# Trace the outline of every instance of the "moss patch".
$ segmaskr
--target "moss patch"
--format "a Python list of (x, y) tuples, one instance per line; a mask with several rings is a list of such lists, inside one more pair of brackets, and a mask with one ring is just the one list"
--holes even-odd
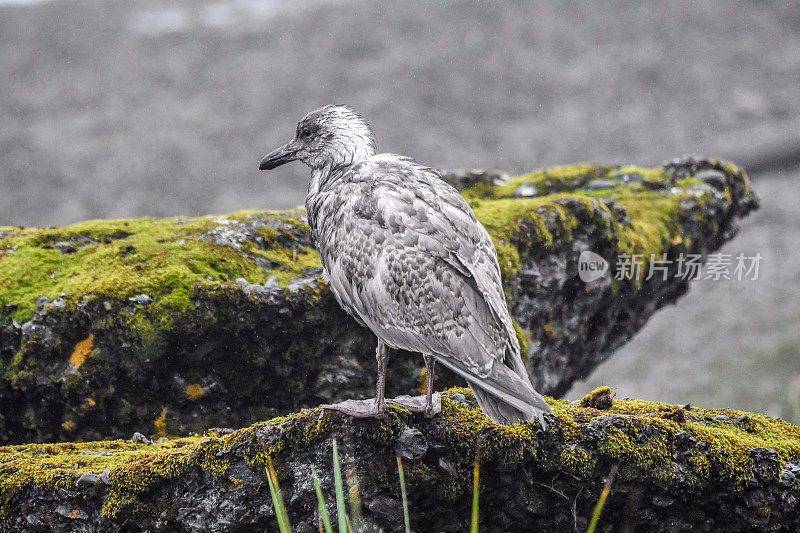
[[(318, 255), (310, 246), (285, 246), (280, 234), (290, 230), (308, 234), (308, 226), (299, 220), (297, 211), (289, 212), (240, 212), (220, 217), (112, 220), (91, 221), (58, 228), (0, 228), (0, 250), (7, 250), (0, 257), (0, 306), (14, 303), (18, 308), (11, 315), (21, 322), (31, 317), (36, 309), (36, 300), (44, 295), (53, 301), (64, 293), (67, 306), (75, 307), (86, 294), (94, 294), (123, 299), (145, 293), (153, 298), (152, 309), (184, 311), (192, 308), (191, 299), (199, 289), (212, 289), (241, 277), (252, 283), (263, 283), (273, 275), (286, 286), (291, 278), (300, 277), (302, 270), (321, 266)], [(235, 231), (237, 223), (252, 225), (263, 240), (259, 248), (249, 241), (240, 249), (213, 239), (214, 232), (223, 233), (230, 228)], [(255, 257), (270, 261), (274, 268), (260, 268)], [(278, 225), (278, 230), (268, 224)]]
[[(542, 432), (536, 424), (499, 425), (486, 418), (475, 405), (469, 389), (451, 389), (443, 394), (442, 415), (422, 425), (421, 419), (402, 409), (390, 408), (382, 420), (355, 421), (347, 432), (362, 445), (391, 449), (405, 426), (415, 424), (440, 446), (460, 476), (444, 479), (436, 494), (455, 497), (470, 490), (471, 470), (477, 453), (482, 465), (482, 484), (495, 464), (529, 463), (542, 472), (566, 472), (580, 479), (591, 479), (612, 460), (620, 465), (620, 478), (670, 484), (687, 491), (722, 483), (733, 492), (745, 490), (756, 472), (753, 449), (769, 448), (777, 452), (781, 465), (800, 456), (800, 427), (760, 415), (727, 409), (709, 410), (636, 400), (621, 400), (602, 410), (550, 399), (554, 414), (548, 431)], [(294, 455), (342, 432), (342, 415), (315, 408), (257, 424), (222, 437), (211, 435), (160, 441), (151, 445), (122, 440), (84, 443), (38, 444), (0, 447), (0, 518), (11, 525), (20, 498), (32, 487), (48, 490), (73, 489), (82, 474), (109, 471), (109, 484), (102, 492), (102, 515), (113, 520), (123, 508), (142, 524), (160, 515), (168, 504), (155, 497), (156, 489), (174, 479), (198, 474), (212, 477), (221, 488), (238, 485), (237, 480), (227, 477), (236, 451), (262, 477), (268, 458), (275, 464), (279, 478), (285, 475), (284, 466)], [(408, 463), (408, 483), (428, 486), (440, 477), (425, 464)], [(368, 466), (387, 483), (391, 483), (392, 464)], [(467, 397), (471, 405), (464, 405), (453, 398), (457, 392)], [(688, 439), (696, 444), (688, 448), (680, 444)]]
[[(0, 331), (5, 341), (0, 348), (0, 402), (4, 407), (0, 436), (6, 442), (96, 439), (156, 430), (158, 435), (186, 435), (213, 426), (238, 427), (297, 408), (344, 396), (364, 396), (372, 380), (374, 336), (346, 316), (324, 283), (319, 282), (319, 260), (301, 212), (244, 212), (218, 217), (93, 221), (60, 228), (0, 228)], [(630, 337), (652, 313), (684, 292), (679, 277), (643, 286), (623, 280), (584, 285), (574, 271), (578, 254), (590, 248), (613, 264), (620, 253), (674, 257), (678, 252), (705, 253), (716, 249), (733, 234), (733, 221), (755, 205), (756, 198), (740, 196), (749, 186), (741, 171), (728, 171), (720, 162), (687, 160), (656, 169), (580, 165), (534, 172), (500, 187), (478, 185), (464, 191), (496, 245), (522, 352), (536, 339), (535, 359), (527, 362), (532, 378), (544, 391), (559, 394), (577, 376), (606, 358), (613, 347), (610, 338)], [(390, 385), (403, 393), (418, 387), (419, 364), (390, 365)], [(513, 198), (515, 184), (532, 180), (543, 196)], [(701, 170), (713, 170), (715, 188), (694, 179)], [(596, 190), (599, 179), (611, 180), (614, 187)], [(439, 383), (461, 383), (443, 372)], [(340, 369), (355, 362), (343, 381)]]
[[(241, 277), (259, 285), (274, 275), (284, 288), (305, 270), (322, 266), (310, 242), (308, 225), (300, 219), (301, 211), (275, 212), (244, 211), (219, 217), (112, 220), (89, 221), (58, 228), (0, 228), (0, 306), (15, 304), (17, 309), (7, 314), (22, 322), (30, 318), (36, 310), (36, 300), (44, 295), (52, 301), (65, 294), (65, 305), (73, 307), (88, 294), (124, 299), (145, 293), (153, 298), (152, 309), (179, 312), (192, 309), (192, 297), (201, 289), (212, 289)], [(678, 216), (681, 200), (697, 195), (687, 187), (699, 183), (689, 178), (673, 185), (664, 169), (574, 165), (537, 171), (513, 178), (503, 186), (482, 183), (461, 191), (493, 238), (504, 277), (508, 280), (520, 270), (520, 255), (532, 246), (550, 247), (555, 239), (569, 238), (582, 217), (601, 213), (610, 231), (619, 236), (619, 253), (654, 255), (681, 238)], [(652, 190), (641, 183), (599, 191), (585, 190), (593, 179), (607, 179), (623, 174), (639, 174), (650, 187), (662, 187), (668, 190)], [(248, 224), (255, 237), (230, 245), (224, 241), (225, 232), (236, 230), (238, 224)], [(630, 224), (621, 224), (602, 199), (612, 199), (627, 210)], [(529, 198), (510, 198), (522, 183), (530, 183), (538, 189), (540, 196)], [(520, 239), (520, 225), (524, 223), (529, 234)], [(212, 238), (215, 234), (224, 236), (222, 240)], [(297, 234), (306, 235), (298, 243)]]
[(610, 408), (613, 404), (613, 399), (616, 393), (609, 386), (603, 386), (597, 388), (580, 400), (579, 405), (581, 407), (589, 407), (602, 410)]
[[(690, 188), (701, 183), (690, 178), (672, 184), (670, 175), (661, 168), (619, 167), (573, 165), (534, 172), (527, 175), (511, 178), (507, 184), (500, 186), (481, 183), (461, 192), (471, 204), (476, 215), (490, 233), (497, 249), (502, 273), (507, 280), (519, 271), (522, 256), (530, 246), (552, 246), (555, 234), (561, 239), (570, 240), (573, 231), (580, 223), (581, 219), (601, 212), (609, 231), (618, 236), (618, 253), (635, 255), (644, 269), (652, 255), (658, 257), (673, 243), (682, 241), (680, 220), (682, 200), (697, 197), (697, 191)], [(622, 174), (638, 174), (645, 182), (625, 185), (616, 180), (617, 187), (596, 191), (586, 190), (587, 185), (594, 179), (609, 179)], [(525, 182), (537, 187), (540, 195), (532, 198), (512, 198), (514, 191)], [(622, 223), (609, 207), (608, 200), (626, 209), (628, 220)], [(519, 237), (522, 223), (531, 233), (521, 243)], [(574, 207), (568, 208), (566, 201), (571, 199)], [(548, 223), (548, 216), (554, 217), (554, 223)], [(582, 205), (584, 213), (575, 208)]]
[[(578, 476), (587, 476), (597, 468), (599, 458), (596, 452), (620, 463), (622, 475), (650, 478), (660, 483), (680, 482), (694, 488), (712, 482), (722, 482), (737, 493), (745, 490), (754, 474), (754, 460), (748, 451), (758, 448), (770, 448), (778, 453), (782, 464), (800, 459), (800, 427), (762, 415), (726, 409), (711, 409), (685, 408), (664, 403), (635, 400), (619, 400), (602, 410), (572, 404), (566, 401), (547, 399), (557, 419), (547, 434), (556, 435), (563, 442), (557, 453), (548, 445), (543, 445), (538, 439), (542, 437), (535, 425), (527, 424), (501, 426), (486, 418), (477, 407), (466, 408), (450, 400), (451, 395), (445, 395), (443, 402), (443, 417), (453, 423), (458, 437), (448, 444), (461, 448), (467, 456), (462, 468), (469, 469), (475, 448), (479, 448), (482, 459), (494, 458), (506, 462), (520, 462), (532, 453), (545, 469), (566, 471)], [(707, 451), (694, 450), (689, 473), (680, 472), (672, 455), (682, 452), (679, 436), (684, 434), (696, 440)], [(451, 389), (451, 391), (469, 395), (469, 389)], [(603, 389), (598, 394), (610, 395), (611, 389)], [(594, 425), (603, 430), (588, 431)]]
[[(11, 303), (17, 307), (6, 314), (23, 323), (35, 313), (37, 299), (46, 295), (51, 301), (63, 294), (66, 305), (73, 308), (88, 294), (124, 299), (145, 293), (154, 299), (150, 309), (155, 313), (163, 309), (166, 314), (191, 310), (193, 296), (201, 289), (215, 289), (240, 277), (259, 285), (274, 275), (284, 287), (308, 270), (322, 265), (311, 243), (308, 226), (301, 218), (302, 211), (274, 212), (243, 211), (219, 217), (112, 220), (91, 221), (58, 228), (0, 228), (0, 307)], [(482, 182), (461, 192), (472, 205), (477, 216), (490, 233), (498, 252), (501, 270), (507, 282), (519, 271), (521, 259), (532, 246), (551, 247), (555, 240), (568, 240), (583, 218), (599, 216), (610, 232), (618, 236), (618, 252), (647, 257), (658, 255), (675, 242), (683, 242), (679, 218), (681, 201), (699, 196), (691, 187), (700, 184), (691, 177), (672, 183), (672, 177), (662, 168), (620, 167), (574, 165), (541, 170), (513, 178), (501, 187)], [(253, 235), (232, 245), (224, 239), (227, 231), (235, 231), (240, 224), (247, 225)], [(534, 198), (511, 198), (514, 192), (522, 183), (531, 183), (540, 193)], [(597, 179), (612, 179), (619, 187), (597, 191), (586, 190), (590, 182)], [(629, 221), (622, 222), (608, 206), (609, 199), (626, 209)], [(624, 185), (615, 178), (624, 174), (638, 174), (644, 182)], [(743, 178), (744, 187), (749, 190), (749, 183)], [(732, 165), (732, 173), (742, 173)]]

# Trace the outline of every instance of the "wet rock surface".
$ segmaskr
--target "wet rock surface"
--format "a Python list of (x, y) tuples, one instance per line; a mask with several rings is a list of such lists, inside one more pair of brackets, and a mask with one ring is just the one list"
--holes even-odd
[[(109, 221), (107, 230), (54, 228), (33, 236), (33, 244), (16, 240), (27, 230), (4, 228), (0, 249), (23, 247), (0, 256), (0, 267), (32, 245), (64, 261), (76, 261), (115, 249), (114, 262), (131, 275), (122, 291), (101, 290), (104, 279), (89, 280), (81, 292), (66, 288), (73, 276), (86, 276), (85, 269), (66, 274), (31, 263), (31, 277), (53, 278), (51, 287), (27, 300), (7, 296), (23, 276), (0, 284), (0, 442), (37, 442), (129, 436), (138, 431), (148, 436), (185, 435), (212, 427), (239, 427), (301, 408), (374, 394), (374, 336), (342, 312), (323, 279), (301, 211), (157, 221), (172, 224), (156, 241), (141, 243), (132, 223)], [(638, 331), (655, 311), (686, 293), (690, 281), (675, 277), (676, 263), (670, 265), (666, 279), (614, 280), (615, 264), (621, 253), (653, 253), (674, 261), (679, 253), (708, 254), (736, 234), (736, 220), (758, 205), (745, 175), (735, 166), (715, 160), (684, 158), (659, 169), (567, 166), (516, 178), (497, 172), (446, 173), (443, 177), (461, 189), (496, 240), (512, 315), (520, 327), (528, 370), (535, 388), (546, 394), (562, 395), (575, 379), (583, 377)], [(387, 393), (392, 396), (417, 390), (423, 362), (420, 355), (398, 352), (390, 357)], [(578, 256), (589, 249), (610, 262), (609, 273), (589, 284), (578, 277)], [(192, 246), (201, 250), (175, 267), (163, 263)], [(586, 191), (589, 182), (614, 177), (616, 188)], [(455, 376), (437, 370), (437, 388), (461, 383)], [(71, 242), (76, 253), (62, 253), (54, 243)], [(724, 178), (725, 190), (717, 190), (720, 175)], [(705, 171), (706, 183), (695, 178)]]
[[(265, 475), (267, 460), (273, 462), (294, 532), (318, 532), (318, 505), (311, 478), (312, 465), (318, 474), (329, 513), (336, 521), (331, 444), (336, 439), (344, 473), (347, 512), (359, 531), (403, 531), (402, 507), (396, 455), (402, 455), (412, 529), (423, 531), (466, 531), (470, 523), (474, 465), (477, 458), (480, 470), (480, 531), (585, 531), (610, 470), (618, 471), (600, 521), (601, 530), (639, 529), (660, 532), (704, 530), (734, 532), (791, 530), (798, 521), (800, 428), (762, 415), (631, 400), (613, 401), (602, 411), (553, 399), (546, 432), (536, 425), (497, 426), (480, 413), (470, 392), (462, 389), (443, 393), (443, 413), (430, 419), (391, 407), (382, 419), (355, 419), (317, 408), (259, 424), (226, 435), (168, 439), (152, 444), (135, 440), (0, 447), (0, 518), (4, 530), (226, 532), (278, 530)], [(83, 447), (109, 452), (90, 463), (70, 468)], [(718, 420), (721, 415), (732, 421), (747, 418), (745, 425)], [(682, 421), (675, 421), (675, 412), (686, 412)]]

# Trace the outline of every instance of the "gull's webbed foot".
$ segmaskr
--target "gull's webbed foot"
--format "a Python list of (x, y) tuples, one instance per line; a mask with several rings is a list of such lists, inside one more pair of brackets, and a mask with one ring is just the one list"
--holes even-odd
[(351, 416), (361, 418), (379, 417), (384, 413), (386, 406), (385, 402), (378, 402), (374, 399), (357, 400), (349, 399), (336, 404), (324, 404), (319, 407), (330, 410), (336, 410)]
[(399, 406), (413, 412), (424, 413), (426, 417), (431, 417), (441, 412), (441, 397), (440, 393), (434, 393), (431, 398), (431, 402), (429, 406), (426, 401), (427, 399), (425, 395), (417, 396), (402, 395), (392, 399), (387, 399), (386, 403)]

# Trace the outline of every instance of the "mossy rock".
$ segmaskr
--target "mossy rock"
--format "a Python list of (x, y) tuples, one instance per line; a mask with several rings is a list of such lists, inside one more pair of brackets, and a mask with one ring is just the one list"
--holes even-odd
[(402, 531), (402, 507), (396, 455), (402, 456), (412, 529), (422, 531), (468, 531), (471, 518), (474, 463), (479, 462), (480, 531), (585, 531), (609, 472), (616, 471), (599, 526), (602, 531), (630, 528), (658, 532), (691, 531), (793, 531), (800, 517), (797, 499), (800, 494), (800, 427), (760, 415), (725, 409), (710, 410), (633, 400), (615, 400), (603, 410), (550, 399), (554, 414), (546, 416), (549, 428), (543, 431), (538, 424), (496, 425), (481, 413), (468, 389), (452, 389), (443, 394), (442, 413), (429, 419), (391, 406), (382, 419), (354, 419), (335, 412), (313, 409), (271, 420), (222, 436), (215, 434), (151, 442), (121, 441), (9, 446), (0, 448), (0, 520), (6, 531), (277, 531), (277, 524), (266, 480), (267, 462), (273, 463), (294, 532), (318, 532), (318, 505), (311, 479), (312, 467), (319, 474), (329, 514), (336, 518), (332, 460), (332, 441), (337, 440), (348, 497), (347, 514), (366, 531)]
[[(321, 266), (302, 211), (245, 212), (209, 217), (94, 221), (56, 228), (0, 227), (0, 442), (53, 441), (127, 436), (136, 431), (159, 435), (186, 435), (216, 426), (237, 427), (323, 402), (371, 395), (374, 384), (374, 337), (342, 312), (321, 276)], [(636, 333), (656, 309), (674, 301), (687, 290), (690, 281), (675, 277), (674, 262), (667, 279), (614, 280), (613, 267), (622, 253), (673, 259), (680, 253), (707, 254), (735, 235), (736, 220), (758, 205), (745, 174), (732, 164), (714, 160), (683, 159), (655, 169), (577, 165), (550, 169), (508, 179), (492, 173), (448, 174), (444, 177), (459, 187), (491, 234), (499, 254), (511, 312), (516, 321), (529, 373), (538, 391), (560, 395)], [(389, 394), (408, 393), (420, 386), (421, 356), (399, 352), (389, 359)], [(581, 282), (577, 273), (578, 255), (589, 249), (610, 261), (611, 273), (591, 283)], [(459, 384), (455, 377), (444, 372), (437, 375), (438, 384)]]

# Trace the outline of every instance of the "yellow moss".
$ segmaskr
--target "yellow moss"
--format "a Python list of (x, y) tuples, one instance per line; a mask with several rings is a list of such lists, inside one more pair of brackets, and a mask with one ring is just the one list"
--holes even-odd
[[(674, 415), (683, 408), (661, 403), (632, 400), (614, 401), (612, 406), (603, 411), (562, 401), (547, 399), (558, 421), (553, 429), (563, 440), (564, 446), (557, 456), (541, 455), (536, 460), (543, 468), (564, 469), (576, 475), (590, 475), (597, 460), (586, 449), (592, 447), (581, 427), (599, 416), (624, 415), (620, 420), (624, 426), (609, 428), (607, 436), (595, 446), (600, 452), (620, 463), (622, 471), (641, 476), (643, 471), (661, 481), (673, 481), (683, 474), (671, 458), (671, 436), (681, 430), (710, 445), (711, 452), (703, 455), (696, 449), (689, 461), (692, 471), (687, 473), (684, 482), (697, 483), (712, 476), (733, 486), (734, 490), (743, 490), (752, 474), (752, 461), (746, 452), (753, 447), (775, 448), (784, 463), (800, 455), (800, 427), (760, 415), (727, 410), (711, 410), (691, 409), (693, 415), (709, 421), (721, 413), (734, 419), (745, 416), (752, 422), (745, 430), (731, 424), (718, 423), (706, 424), (694, 422), (687, 416), (684, 420)], [(454, 431), (457, 436), (450, 444), (461, 449), (473, 447), (481, 436), (481, 457), (493, 457), (500, 453), (496, 446), (501, 445), (505, 455), (511, 447), (513, 456), (536, 452), (536, 434), (531, 425), (498, 426), (483, 416), (477, 408), (466, 408), (454, 403), (446, 395), (443, 399), (443, 417), (454, 423)], [(652, 436), (643, 438), (638, 435), (649, 425)], [(469, 396), (468, 389), (451, 389), (450, 393), (457, 391)]]
[[(800, 456), (800, 428), (765, 416), (729, 410), (686, 409), (664, 403), (622, 399), (603, 411), (558, 400), (546, 399), (554, 411), (546, 434), (535, 423), (504, 426), (492, 422), (475, 407), (465, 406), (451, 399), (456, 392), (471, 398), (469, 389), (451, 389), (443, 393), (441, 418), (437, 422), (437, 435), (442, 439), (447, 458), (460, 474), (458, 479), (442, 480), (426, 465), (408, 465), (408, 483), (437, 483), (436, 490), (452, 499), (470, 489), (471, 471), (477, 452), (482, 464), (529, 461), (544, 472), (565, 472), (585, 480), (605, 473), (609, 459), (620, 464), (620, 475), (666, 483), (679, 482), (685, 487), (711, 483), (725, 483), (735, 490), (745, 490), (753, 473), (753, 462), (747, 451), (758, 446), (776, 449), (783, 464)], [(159, 484), (198, 469), (233, 487), (238, 480), (227, 477), (230, 464), (226, 450), (243, 449), (247, 463), (262, 473), (270, 456), (280, 477), (281, 467), (294, 453), (328, 437), (333, 424), (340, 424), (341, 416), (315, 408), (257, 424), (220, 438), (204, 436), (157, 442), (152, 446), (119, 440), (87, 443), (35, 444), (0, 447), (0, 520), (13, 518), (21, 488), (34, 484), (46, 489), (73, 488), (81, 473), (110, 471), (111, 488), (104, 494), (103, 515), (112, 519), (123, 505), (131, 505), (137, 519), (152, 519), (164, 511), (166, 503), (151, 498)], [(382, 419), (353, 423), (354, 439), (390, 447), (401, 431), (416, 416), (403, 409), (390, 408)], [(673, 458), (677, 431), (682, 431), (707, 445), (710, 451), (701, 453), (699, 446), (689, 451), (687, 472)], [(584, 430), (594, 420), (618, 414), (602, 433), (591, 435)], [(387, 465), (369, 463), (376, 480), (390, 483)], [(737, 421), (737, 425), (714, 420), (720, 414)], [(110, 452), (111, 456), (81, 455), (81, 451)]]
[[(639, 184), (620, 186), (609, 190), (589, 191), (582, 187), (595, 178), (609, 179), (619, 173), (639, 173), (646, 182), (666, 186), (670, 177), (663, 168), (615, 167), (574, 165), (565, 167), (536, 171), (524, 176), (512, 177), (506, 185), (479, 184), (462, 192), (465, 198), (470, 201), (478, 218), (488, 230), (498, 251), (499, 261), (505, 281), (517, 274), (528, 246), (552, 246), (554, 236), (545, 224), (544, 213), (557, 216), (559, 240), (572, 239), (572, 230), (579, 224), (575, 215), (557, 203), (561, 200), (573, 199), (583, 203), (587, 208), (604, 211), (609, 215), (604, 221), (610, 233), (618, 235), (618, 253), (636, 255), (645, 277), (651, 256), (658, 258), (671, 246), (690, 245), (689, 239), (681, 235), (679, 217), (681, 201), (697, 194), (688, 190), (690, 186), (700, 184), (693, 178), (686, 178), (674, 183), (678, 190), (650, 190)], [(611, 199), (626, 209), (630, 223), (622, 224), (608, 207), (598, 200), (602, 198)], [(537, 187), (540, 196), (533, 198), (510, 198), (522, 183), (529, 183)], [(731, 166), (725, 170), (742, 182), (745, 190), (750, 191), (749, 181), (739, 168)], [(521, 242), (520, 222), (527, 224), (525, 243)], [(730, 200), (731, 190), (725, 190), (726, 197)], [(702, 218), (702, 208), (696, 215)], [(641, 278), (635, 285), (641, 286)], [(533, 234), (527, 235), (532, 228)]]
[(268, 241), (272, 241), (278, 236), (278, 232), (276, 229), (269, 227), (263, 227), (258, 229), (258, 233), (264, 240)]
[[(308, 232), (308, 226), (298, 219), (298, 212), (241, 212), (218, 217), (110, 220), (90, 221), (58, 228), (18, 228), (0, 241), (0, 248), (14, 248), (15, 252), (0, 254), (0, 304), (15, 303), (19, 307), (13, 316), (19, 321), (27, 320), (35, 310), (35, 302), (41, 295), (54, 299), (64, 292), (66, 305), (74, 308), (88, 293), (122, 299), (145, 293), (155, 300), (148, 308), (154, 311), (164, 310), (166, 315), (192, 310), (191, 299), (200, 289), (216, 289), (241, 276), (252, 283), (263, 283), (273, 274), (286, 282), (291, 276), (298, 277), (302, 269), (320, 266), (319, 257), (313, 249), (307, 247), (295, 252), (278, 245), (276, 230), (264, 226), (258, 230), (267, 243), (267, 250), (259, 250), (259, 255), (282, 264), (274, 270), (264, 270), (250, 257), (234, 247), (213, 243), (208, 235), (212, 230), (225, 227), (233, 222), (261, 222), (279, 221), (293, 226), (300, 232)], [(75, 249), (74, 253), (63, 254), (53, 246), (58, 241), (69, 242)]]
[[(521, 267), (520, 251), (525, 252), (529, 246), (552, 246), (553, 236), (547, 228), (545, 222), (545, 214), (537, 211), (541, 210), (546, 213), (555, 215), (562, 230), (568, 235), (578, 224), (577, 219), (566, 208), (554, 202), (571, 196), (562, 194), (541, 198), (519, 199), (501, 199), (488, 202), (473, 203), (473, 208), (478, 219), (488, 231), (498, 252), (498, 262), (505, 281), (514, 277)], [(528, 238), (529, 243), (521, 247), (514, 242), (519, 234), (521, 222), (534, 231)], [(587, 204), (596, 201), (591, 199), (586, 199)]]
[[(280, 245), (287, 230), (264, 225), (279, 222), (307, 235), (309, 226), (300, 219), (301, 210), (281, 212), (244, 211), (227, 215), (192, 218), (138, 219), (84, 222), (60, 228), (6, 228), (8, 234), (0, 240), (0, 249), (14, 252), (0, 254), (0, 306), (14, 302), (19, 308), (11, 315), (21, 323), (33, 315), (40, 295), (55, 299), (65, 292), (67, 308), (73, 308), (85, 297), (93, 294), (122, 300), (144, 293), (155, 299), (145, 313), (137, 313), (131, 320), (132, 328), (146, 335), (167, 329), (183, 314), (193, 313), (192, 299), (201, 291), (240, 290), (230, 282), (241, 277), (252, 283), (263, 283), (273, 275), (284, 288), (305, 271), (322, 265), (314, 248)], [(618, 237), (618, 253), (642, 254), (646, 266), (650, 254), (660, 254), (669, 246), (687, 243), (677, 219), (680, 202), (695, 193), (654, 191), (635, 184), (602, 191), (587, 191), (584, 186), (593, 179), (609, 179), (617, 173), (639, 173), (648, 182), (665, 183), (667, 176), (662, 168), (616, 167), (574, 165), (537, 171), (513, 178), (505, 185), (480, 184), (463, 191), (464, 197), (471, 203), (479, 220), (486, 226), (497, 249), (501, 270), (506, 283), (517, 274), (531, 247), (552, 247), (554, 240), (570, 240), (579, 222), (577, 215), (558, 203), (564, 200), (578, 200), (589, 213), (603, 213), (597, 222), (607, 225), (610, 236)], [(209, 232), (240, 222), (255, 222), (262, 244), (242, 242), (242, 250), (210, 241)], [(523, 182), (537, 186), (541, 197), (515, 199), (510, 197)], [(599, 200), (609, 198), (627, 209), (630, 224), (620, 224), (617, 215)], [(751, 188), (745, 174), (730, 164), (725, 171), (747, 191)], [(257, 266), (256, 257), (277, 262), (279, 266), (268, 271)], [(75, 253), (63, 254), (54, 247), (58, 241), (71, 243)], [(677, 183), (683, 189), (698, 182), (690, 177)], [(308, 296), (316, 299), (322, 292), (318, 290)], [(546, 217), (555, 217), (548, 226)]]
[(190, 384), (186, 390), (186, 394), (188, 398), (192, 401), (194, 401), (198, 399), (204, 395), (204, 391), (202, 387), (198, 384)]
[(527, 362), (527, 358), (524, 356), (529, 352), (530, 346), (530, 337), (527, 332), (525, 332), (517, 322), (516, 320), (512, 318), (513, 324), (518, 341), (520, 345), (520, 352), (522, 355), (523, 362)]
[(93, 356), (93, 344), (94, 336), (92, 333), (88, 338), (77, 343), (70, 358), (70, 361), (74, 367), (79, 368), (83, 365), (87, 358)]
[(659, 167), (655, 168), (645, 168), (633, 166), (624, 166), (616, 169), (613, 173), (628, 174), (636, 173), (641, 175), (645, 181), (656, 182), (663, 182), (666, 177), (666, 175), (663, 169)]
[(616, 392), (611, 387), (605, 386), (601, 386), (592, 391), (578, 402), (581, 407), (591, 407), (597, 409), (606, 409), (612, 406), (614, 396), (615, 398)]
[(619, 247), (619, 252), (631, 255), (640, 255), (643, 260), (643, 268), (648, 265), (651, 255), (660, 258), (662, 252), (666, 251), (665, 244), (670, 243), (679, 233), (679, 224), (677, 217), (680, 203), (687, 195), (676, 194), (662, 195), (655, 191), (642, 191), (642, 192), (616, 198), (612, 196), (618, 204), (624, 207), (627, 211), (630, 222), (629, 226), (621, 232)]
[(487, 183), (480, 183), (461, 192), (468, 201), (476, 201), (482, 199), (491, 199), (510, 198), (521, 185), (527, 183), (536, 187), (540, 196), (579, 188), (593, 179), (604, 178), (609, 171), (609, 167), (596, 165), (578, 164), (558, 167), (553, 167), (543, 170), (536, 170), (526, 175), (511, 177), (506, 184), (497, 186)]

